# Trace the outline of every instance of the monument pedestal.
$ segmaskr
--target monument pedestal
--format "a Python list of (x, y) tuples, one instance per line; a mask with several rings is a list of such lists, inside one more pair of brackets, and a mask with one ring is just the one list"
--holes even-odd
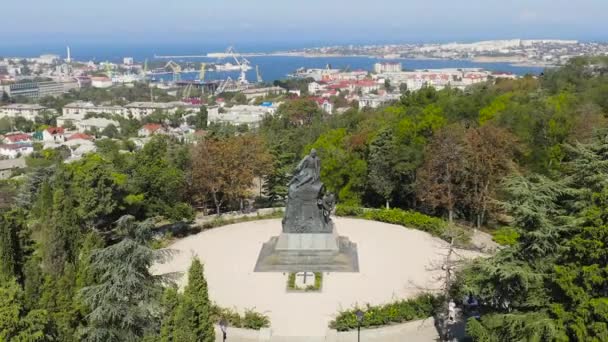
[(255, 266), (255, 272), (298, 272), (302, 271), (319, 272), (359, 272), (357, 246), (346, 237), (338, 236), (334, 233), (302, 234), (294, 234), (284, 233), (279, 236), (272, 237), (268, 242), (264, 243)]
[(338, 235), (331, 233), (282, 233), (278, 238), (275, 248), (277, 251), (300, 250), (304, 251), (308, 250), (312, 251), (314, 250), (339, 251)]

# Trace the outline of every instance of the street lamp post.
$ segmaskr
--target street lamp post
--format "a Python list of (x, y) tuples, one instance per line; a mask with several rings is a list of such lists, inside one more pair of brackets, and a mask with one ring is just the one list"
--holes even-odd
[(360, 329), (364, 314), (361, 310), (358, 309), (355, 313), (357, 320), (357, 341), (360, 342)]
[(227, 334), (228, 322), (223, 318), (222, 318), (219, 323), (221, 331), (222, 331), (223, 337), (223, 341), (225, 342), (227, 338)]

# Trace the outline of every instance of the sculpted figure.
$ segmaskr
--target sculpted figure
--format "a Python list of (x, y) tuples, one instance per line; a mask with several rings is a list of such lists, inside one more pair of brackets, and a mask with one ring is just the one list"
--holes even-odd
[(294, 176), (288, 184), (291, 190), (292, 185), (295, 191), (302, 186), (309, 183), (313, 183), (319, 180), (320, 176), (320, 160), (317, 156), (317, 153), (315, 149), (312, 149), (309, 155), (302, 159), (302, 160), (298, 165), (295, 170)]

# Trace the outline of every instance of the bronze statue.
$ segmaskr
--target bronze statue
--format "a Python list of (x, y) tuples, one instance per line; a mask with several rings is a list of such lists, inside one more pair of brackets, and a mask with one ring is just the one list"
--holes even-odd
[(310, 182), (317, 182), (320, 178), (320, 160), (317, 156), (316, 150), (312, 149), (309, 155), (303, 158), (296, 168), (295, 173), (288, 185), (290, 188), (293, 184), (296, 189)]
[(325, 188), (320, 179), (320, 170), (321, 162), (315, 149), (312, 149), (309, 155), (303, 158), (296, 168), (293, 176), (288, 185), (289, 189), (285, 216), (283, 220), (283, 231), (287, 233), (327, 233), (332, 231), (333, 225), (329, 216), (332, 208), (335, 200), (333, 195), (327, 196)]

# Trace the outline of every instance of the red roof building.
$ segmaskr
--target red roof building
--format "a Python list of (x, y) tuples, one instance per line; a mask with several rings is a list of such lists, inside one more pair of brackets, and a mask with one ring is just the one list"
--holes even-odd
[(32, 138), (29, 134), (21, 133), (16, 133), (12, 134), (9, 134), (5, 135), (3, 140), (8, 144), (21, 143), (31, 142)]
[(74, 134), (73, 134), (67, 139), (68, 141), (73, 140), (79, 140), (77, 139), (86, 140), (93, 140), (93, 137), (83, 133), (76, 133)]
[(65, 130), (64, 129), (63, 127), (50, 127), (45, 130), (49, 133), (49, 134), (54, 135), (58, 134), (63, 135)]
[(148, 137), (157, 133), (165, 133), (165, 131), (162, 125), (158, 124), (151, 123), (145, 125), (138, 131), (138, 135), (142, 137)]

